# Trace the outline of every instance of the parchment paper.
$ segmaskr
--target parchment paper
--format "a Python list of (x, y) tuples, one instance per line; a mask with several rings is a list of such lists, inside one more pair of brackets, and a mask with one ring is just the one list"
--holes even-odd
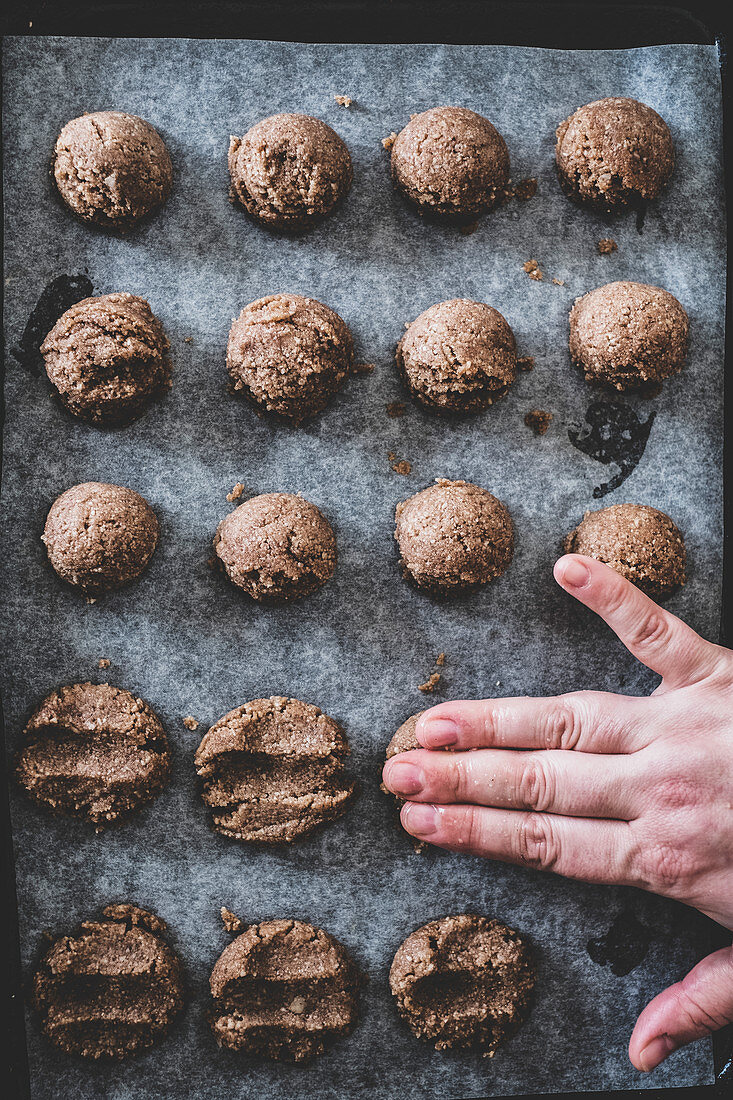
[[(100, 431), (67, 417), (51, 397), (46, 377), (8, 356), (3, 491), (5, 664), (2, 687), (11, 750), (33, 705), (57, 684), (99, 677), (143, 695), (161, 715), (175, 748), (174, 781), (160, 799), (123, 828), (100, 836), (12, 801), (23, 957), (28, 969), (44, 929), (61, 932), (115, 898), (152, 907), (168, 921), (187, 968), (191, 998), (181, 1024), (152, 1052), (115, 1067), (81, 1064), (52, 1050), (28, 1022), (34, 1098), (244, 1097), (445, 1097), (708, 1082), (712, 1071), (708, 1044), (693, 1045), (648, 1078), (634, 1072), (625, 1053), (635, 1015), (656, 992), (683, 975), (708, 946), (698, 921), (681, 907), (629, 890), (590, 888), (534, 872), (442, 853), (414, 854), (377, 787), (384, 747), (398, 724), (427, 701), (416, 689), (446, 652), (439, 698), (550, 693), (585, 687), (645, 694), (656, 684), (600, 623), (557, 589), (550, 574), (561, 538), (595, 502), (592, 490), (613, 473), (569, 443), (596, 394), (568, 363), (566, 321), (574, 297), (617, 277), (662, 284), (679, 297), (692, 316), (690, 362), (655, 400), (624, 399), (643, 421), (656, 412), (646, 450), (632, 475), (602, 500), (650, 503), (669, 512), (686, 534), (690, 582), (668, 605), (705, 635), (716, 636), (720, 611), (722, 384), (725, 258), (718, 61), (713, 47), (675, 46), (592, 54), (491, 47), (311, 45), (240, 42), (17, 38), (5, 45), (6, 344), (15, 346), (44, 287), (60, 274), (87, 274), (97, 294), (122, 289), (146, 296), (171, 337), (175, 386), (163, 403), (124, 431)], [(345, 724), (362, 795), (345, 820), (290, 850), (254, 851), (213, 835), (197, 793), (192, 756), (207, 725), (244, 700), (275, 692), (312, 701)], [(357, 1032), (309, 1068), (254, 1063), (218, 1052), (205, 1022), (210, 968), (227, 941), (217, 913), (223, 903), (249, 921), (287, 914), (319, 924), (343, 940), (369, 977)], [(386, 979), (392, 955), (406, 934), (430, 918), (467, 909), (497, 916), (533, 938), (540, 966), (536, 1005), (527, 1026), (492, 1060), (436, 1053), (412, 1038), (393, 1010)], [(284, 288), (313, 295), (343, 314), (374, 373), (353, 380), (319, 421), (299, 431), (272, 425), (226, 394), (224, 356), (229, 323), (246, 302)], [(491, 118), (508, 140), (514, 178), (539, 177), (538, 195), (486, 217), (473, 235), (425, 224), (392, 193), (382, 139), (419, 110), (444, 102), (467, 105)], [(432, 303), (454, 296), (474, 297), (499, 307), (536, 364), (488, 414), (456, 424), (417, 410), (390, 420), (385, 405), (402, 397), (392, 355), (403, 325)], [(355, 162), (354, 190), (337, 216), (299, 240), (270, 237), (226, 201), (228, 136), (281, 109), (322, 116), (345, 137)], [(168, 141), (176, 171), (174, 193), (163, 212), (122, 240), (79, 224), (53, 196), (46, 173), (56, 133), (70, 117), (103, 107), (136, 112), (152, 121)], [(610, 222), (573, 206), (559, 193), (552, 162), (555, 126), (580, 104), (607, 94), (633, 95), (657, 108), (670, 123), (679, 156), (673, 181), (638, 233), (634, 215)], [(516, 557), (506, 577), (468, 600), (440, 604), (412, 590), (399, 576), (392, 536), (394, 505), (438, 476), (474, 480), (507, 501), (517, 525)], [(252, 605), (207, 565), (216, 524), (230, 508), (225, 495), (238, 480), (251, 492), (299, 490), (331, 517), (340, 547), (339, 572), (320, 594), (294, 606), (266, 610)], [(118, 482), (143, 492), (161, 517), (162, 537), (151, 568), (139, 583), (90, 606), (54, 577), (39, 539), (48, 506), (65, 487), (90, 478)], [(585, 945), (628, 908), (654, 937), (643, 962), (622, 978), (591, 961)], [(555, 414), (547, 436), (537, 439), (522, 421), (534, 406)], [(408, 478), (391, 471), (388, 451), (414, 464)], [(534, 257), (546, 273), (543, 282), (530, 281), (521, 266)], [(595, 242), (610, 235), (619, 252), (601, 257)], [(189, 713), (202, 723), (196, 734), (181, 725)], [(336, 105), (334, 93), (354, 97), (350, 110)]]

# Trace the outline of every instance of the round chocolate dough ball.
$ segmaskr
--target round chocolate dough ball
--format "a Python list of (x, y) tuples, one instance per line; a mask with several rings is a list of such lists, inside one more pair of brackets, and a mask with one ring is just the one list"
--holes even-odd
[(48, 514), (42, 538), (51, 564), (59, 577), (90, 595), (121, 587), (139, 576), (148, 564), (157, 544), (159, 533), (158, 521), (148, 502), (132, 489), (93, 481), (73, 486), (56, 499)]
[(668, 180), (674, 165), (674, 146), (667, 124), (652, 108), (631, 98), (613, 97), (598, 100), (581, 107), (557, 128), (556, 161), (560, 182), (566, 194), (575, 201), (608, 212), (632, 206), (638, 208), (658, 196)]
[(170, 387), (172, 369), (168, 355), (169, 344), (161, 325), (144, 298), (122, 292), (87, 298), (76, 303), (61, 316), (43, 341), (41, 348), (48, 376), (64, 405), (73, 415), (95, 424), (108, 425), (128, 423), (140, 415), (150, 403)]
[(242, 138), (231, 136), (228, 158), (232, 195), (261, 224), (277, 230), (299, 231), (329, 215), (349, 191), (353, 177), (352, 161), (347, 146), (335, 131), (320, 119), (301, 114), (279, 114), (260, 120)]
[(336, 542), (332, 527), (317, 507), (299, 496), (286, 493), (270, 493), (254, 497), (235, 509), (219, 524), (214, 541), (214, 549), (230, 580), (257, 601), (276, 601), (302, 598), (320, 588), (334, 573), (337, 559)]
[(292, 294), (276, 294), (259, 299), (246, 306), (231, 326), (227, 351), (227, 366), (233, 391), (244, 395), (257, 407), (285, 418), (296, 425), (320, 413), (343, 384), (353, 367), (354, 353), (352, 336), (346, 324), (337, 313), (314, 299)]
[(657, 392), (662, 381), (682, 369), (687, 351), (689, 327), (688, 315), (678, 300), (666, 290), (658, 287), (631, 282), (615, 282), (600, 287), (576, 299), (570, 314), (570, 353), (573, 361), (583, 369), (588, 382), (610, 386), (620, 391)]
[(510, 166), (508, 150), (503, 137), (487, 119), (466, 108), (442, 106), (433, 108), (413, 116), (394, 142), (391, 155), (391, 166), (393, 181), (400, 192), (417, 207), (420, 213), (442, 219), (470, 220), (490, 211), (503, 197), (509, 181)]
[(633, 583), (653, 599), (664, 599), (685, 582), (686, 554), (683, 535), (668, 515), (650, 506), (625, 503), (611, 506), (594, 512), (586, 512), (582, 521), (563, 541), (564, 553), (575, 553), (591, 557), (605, 563)]
[(122, 229), (135, 223), (167, 200), (172, 186), (172, 165), (166, 145), (154, 127), (138, 116), (115, 111), (103, 111), (83, 115), (68, 122), (59, 135), (54, 149), (53, 172), (60, 195), (71, 210), (85, 220), (114, 229)]
[(471, 483), (438, 479), (435, 484), (397, 505), (395, 536), (399, 546), (403, 570), (419, 587), (446, 594), (472, 590), (497, 578), (508, 568), (513, 556), (514, 543), (513, 524), (507, 507), (489, 492)]
[(397, 348), (396, 359), (406, 385), (416, 399), (429, 408), (460, 412), (478, 411), (486, 408), (505, 395), (516, 376), (516, 344), (512, 330), (502, 314), (489, 305), (465, 299), (453, 299), (431, 306), (409, 325)]

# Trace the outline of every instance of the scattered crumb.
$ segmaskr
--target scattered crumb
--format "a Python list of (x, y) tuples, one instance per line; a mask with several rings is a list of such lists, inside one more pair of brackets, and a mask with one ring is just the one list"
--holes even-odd
[(241, 497), (244, 490), (244, 485), (238, 481), (230, 492), (226, 496), (227, 501), (230, 502), (237, 500)]
[(193, 338), (192, 336), (188, 336), (184, 338), (184, 342), (188, 344), (194, 343), (193, 342)]
[(300, 1015), (305, 1011), (306, 1003), (304, 996), (296, 996), (290, 1004), (289, 1009), (292, 1013)]
[(565, 280), (562, 280), (555, 277), (552, 278), (552, 282), (554, 285), (561, 286), (565, 286)]
[(445, 666), (446, 655), (443, 651), (436, 657), (435, 662), (436, 666), (441, 667)]
[(222, 905), (220, 912), (221, 917), (225, 930), (230, 933), (236, 933), (241, 932), (244, 926), (242, 921), (230, 910)]
[(469, 236), (476, 232), (478, 225), (478, 221), (473, 221), (473, 222), (460, 225), (459, 230), (460, 234), (464, 236)]
[(537, 436), (546, 434), (550, 423), (553, 418), (553, 414), (544, 410), (534, 409), (527, 412), (524, 418), (524, 422), (526, 426), (531, 428)]
[(391, 150), (398, 135), (393, 130), (388, 137), (382, 139), (382, 143), (383, 147), (387, 150)]
[(617, 242), (613, 239), (609, 238), (599, 239), (597, 246), (598, 252), (602, 255), (608, 255), (618, 250)]
[(98, 598), (94, 597), (88, 597), (87, 595), (86, 600), (86, 604), (91, 605), (96, 604)]
[(391, 418), (398, 418), (404, 416), (407, 409), (406, 403), (401, 401), (390, 402), (386, 407), (387, 415)]
[(497, 687), (501, 687), (502, 686), (502, 682), (501, 680), (497, 680), (495, 683), (496, 688)]
[(417, 686), (419, 690), (424, 693), (433, 693), (436, 689), (441, 679), (441, 674), (438, 672), (433, 672), (424, 683)]
[(352, 368), (352, 373), (370, 373), (374, 371), (375, 367), (374, 363), (356, 363)]
[(530, 199), (536, 194), (538, 185), (537, 178), (534, 177), (521, 180), (513, 187), (513, 195), (520, 201), (526, 201)]
[(541, 281), (544, 277), (544, 273), (540, 268), (539, 263), (534, 259), (529, 259), (523, 265), (523, 269), (533, 281)]
[(352, 103), (354, 102), (352, 98), (347, 95), (343, 95), (336, 94), (334, 97), (335, 102), (340, 106), (347, 108), (351, 107)]
[(517, 369), (521, 372), (528, 372), (533, 370), (535, 365), (534, 357), (530, 356), (517, 357)]
[(394, 452), (389, 451), (388, 456), (392, 471), (404, 475), (410, 474), (412, 467), (411, 463), (406, 459), (398, 460)]
[(98, 664), (98, 668), (101, 670), (109, 668), (111, 663), (110, 659), (104, 657), (99, 659)]
[(194, 717), (190, 715), (183, 718), (183, 723), (186, 728), (191, 731), (197, 730), (199, 726), (199, 721)]

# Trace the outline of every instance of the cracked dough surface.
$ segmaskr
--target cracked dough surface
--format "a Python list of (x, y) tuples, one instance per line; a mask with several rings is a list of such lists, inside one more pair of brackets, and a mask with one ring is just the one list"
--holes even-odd
[(584, 370), (586, 381), (610, 386), (621, 392), (632, 391), (656, 391), (663, 380), (681, 370), (687, 353), (689, 326), (688, 315), (679, 301), (668, 291), (659, 287), (627, 281), (619, 281), (596, 288), (576, 300), (570, 313), (569, 347), (572, 360)]
[(414, 115), (396, 138), (391, 149), (391, 172), (396, 188), (424, 214), (443, 219), (473, 219), (491, 210), (504, 196), (509, 180), (510, 163), (506, 142), (489, 120), (464, 107), (439, 106)]
[(514, 541), (513, 524), (507, 507), (489, 492), (471, 483), (437, 479), (435, 484), (397, 505), (395, 535), (400, 551), (403, 569), (419, 587), (446, 594), (470, 591), (495, 579), (507, 569), (513, 557)]
[(516, 376), (516, 342), (511, 328), (501, 313), (487, 304), (465, 299), (452, 299), (431, 306), (408, 326), (398, 346), (396, 356), (398, 366), (409, 390), (423, 405), (436, 409), (461, 412), (485, 409), (505, 395)]
[(233, 197), (260, 223), (273, 229), (299, 231), (329, 215), (348, 193), (353, 179), (352, 161), (347, 146), (335, 131), (320, 119), (296, 113), (269, 116), (256, 124), (242, 137), (231, 136), (228, 159)]
[(214, 549), (230, 580), (254, 599), (260, 601), (297, 599), (310, 594), (322, 586), (334, 573), (337, 560), (336, 540), (330, 524), (317, 507), (297, 495), (285, 493), (270, 493), (253, 497), (227, 515), (219, 525), (214, 541)]
[(46, 371), (62, 402), (73, 415), (96, 424), (126, 424), (143, 413), (150, 402), (167, 390), (171, 383), (171, 365), (168, 354), (169, 343), (161, 325), (144, 298), (122, 292), (82, 299), (61, 315), (41, 345)]
[(59, 134), (54, 150), (53, 173), (61, 197), (72, 211), (85, 220), (115, 229), (122, 229), (135, 223), (166, 201), (172, 187), (172, 165), (166, 145), (154, 127), (138, 116), (116, 111), (103, 111), (83, 115), (68, 122)]
[(48, 514), (42, 538), (52, 566), (61, 579), (89, 594), (95, 594), (124, 585), (138, 577), (147, 565), (156, 547), (159, 533), (158, 520), (148, 502), (134, 490), (106, 483), (86, 482), (69, 488), (54, 501)]

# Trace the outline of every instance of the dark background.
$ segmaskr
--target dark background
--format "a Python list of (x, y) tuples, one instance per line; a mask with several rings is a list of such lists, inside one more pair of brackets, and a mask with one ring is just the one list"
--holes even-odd
[[(2, 34), (281, 39), (294, 41), (437, 42), (543, 46), (549, 48), (610, 49), (678, 42), (719, 43), (723, 76), (726, 181), (731, 179), (731, 105), (727, 61), (733, 6), (712, 0), (667, 4), (585, 2), (571, 3), (555, 0), (290, 0), (158, 0), (100, 0), (96, 3), (67, 0), (12, 0), (0, 20)], [(27, 1071), (9, 813), (7, 803), (7, 776), (0, 776), (0, 826), (3, 830), (2, 859), (3, 912), (6, 928), (6, 1027), (1, 1030), (6, 1051), (3, 1061), (9, 1100), (28, 1096)], [(681, 1098), (696, 1095), (723, 1100), (730, 1096), (733, 1079), (733, 1035), (730, 1028), (717, 1036), (714, 1050), (718, 1083), (706, 1089), (675, 1090)], [(724, 607), (721, 636), (729, 645), (733, 639), (733, 512), (730, 476), (726, 477)], [(636, 1090), (603, 1095), (662, 1100), (668, 1090)], [(731, 431), (726, 432), (726, 472), (732, 468)], [(728, 271), (728, 316), (730, 320), (731, 275)], [(726, 380), (726, 395), (729, 403), (732, 382)], [(731, 196), (729, 181), (726, 185), (729, 209)], [(721, 945), (731, 939), (720, 934)]]

